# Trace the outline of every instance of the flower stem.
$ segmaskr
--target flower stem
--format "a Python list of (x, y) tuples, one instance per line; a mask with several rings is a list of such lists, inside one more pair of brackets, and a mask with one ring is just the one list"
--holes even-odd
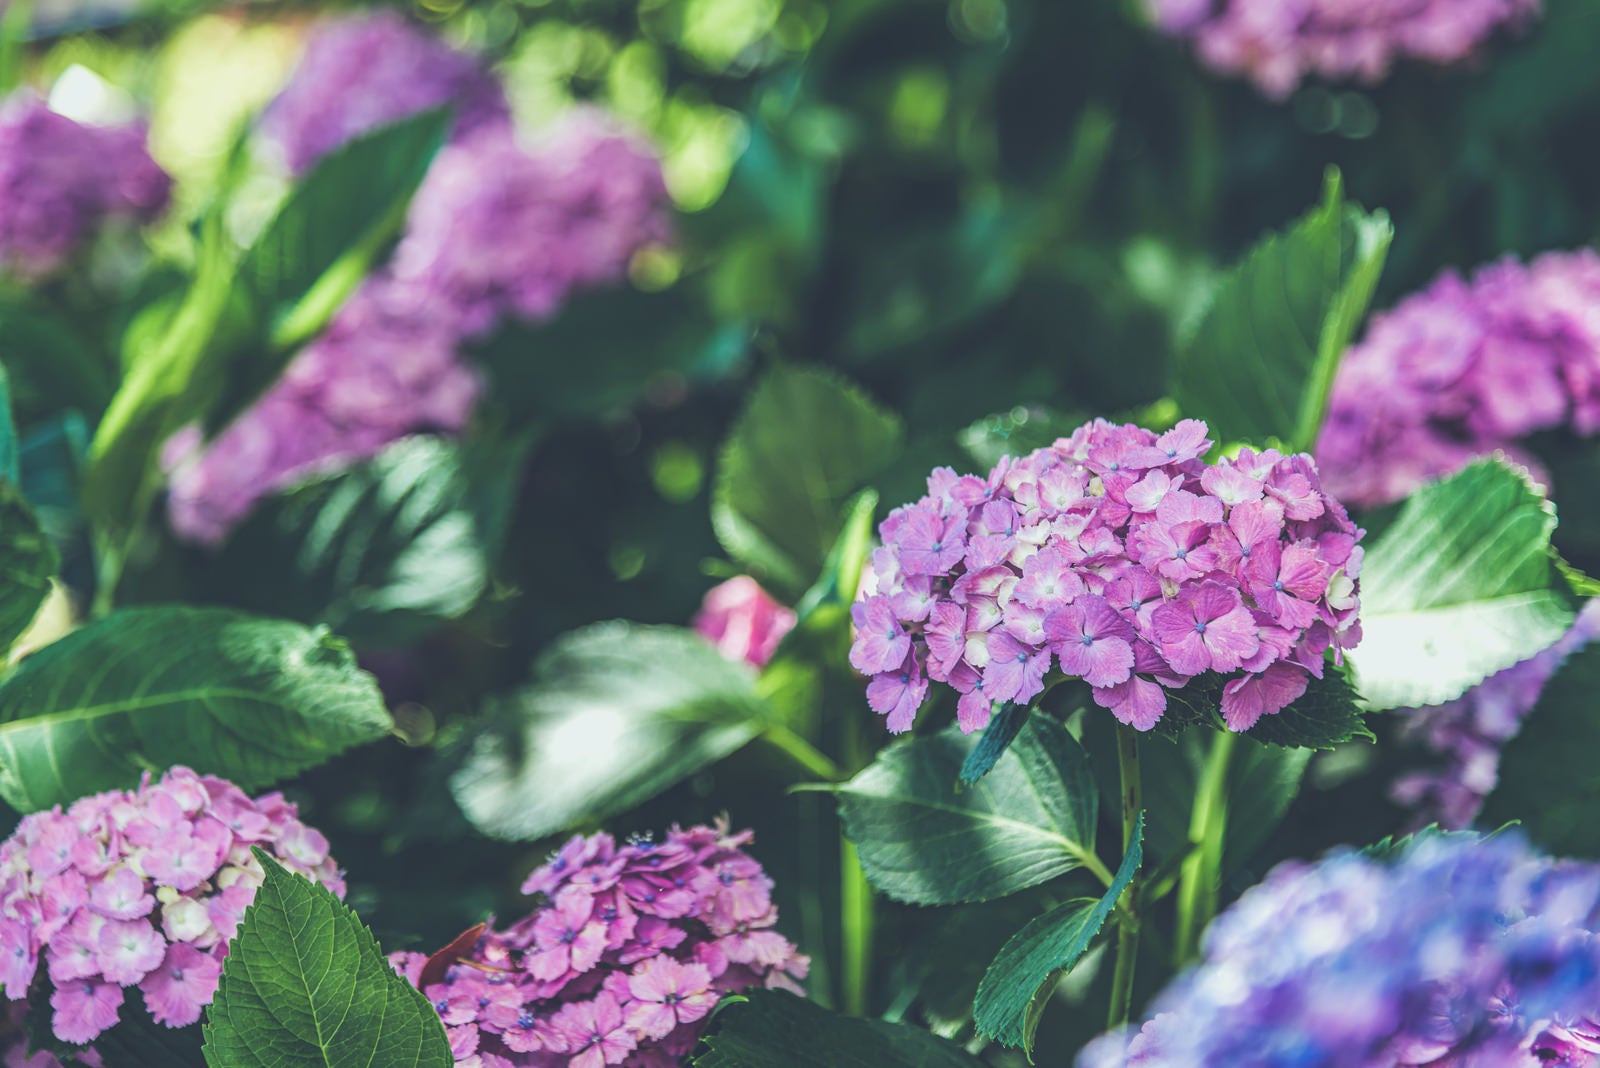
[(842, 939), (842, 1008), (849, 1015), (863, 1017), (867, 1015), (870, 956), (875, 918), (871, 889), (862, 870), (855, 844), (841, 835), (840, 839)]
[[(1118, 902), (1119, 930), (1107, 1029), (1115, 1029), (1127, 1024), (1130, 1014), (1140, 934), (1140, 919), (1137, 913), (1138, 876), (1136, 874)], [(1123, 723), (1117, 726), (1117, 742), (1124, 852), (1132, 847), (1137, 822), (1142, 809), (1142, 791), (1137, 732)]]
[(1174, 966), (1182, 967), (1197, 956), (1200, 936), (1216, 912), (1228, 814), (1227, 784), (1232, 755), (1237, 742), (1237, 736), (1227, 730), (1217, 733), (1205, 763), (1197, 791), (1188, 835), (1195, 848), (1182, 866), (1177, 907), (1177, 924), (1174, 942)]
[(798, 734), (783, 725), (774, 723), (765, 728), (764, 737), (771, 744), (787, 755), (808, 772), (831, 783), (841, 782), (847, 777), (839, 765)]

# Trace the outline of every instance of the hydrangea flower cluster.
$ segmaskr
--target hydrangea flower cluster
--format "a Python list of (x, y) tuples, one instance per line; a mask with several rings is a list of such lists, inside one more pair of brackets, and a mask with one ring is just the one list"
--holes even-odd
[(23, 93), (0, 105), (0, 272), (34, 283), (58, 271), (102, 223), (117, 217), (147, 223), (162, 213), (168, 202), (172, 180), (149, 156), (144, 125), (96, 126), (82, 124), (53, 111), (38, 98)]
[(694, 622), (695, 630), (712, 642), (726, 658), (746, 662), (758, 668), (762, 667), (770, 660), (784, 636), (795, 626), (797, 619), (795, 612), (772, 597), (750, 576), (737, 576), (718, 585), (707, 592)]
[(673, 1068), (694, 1045), (721, 995), (756, 987), (787, 989), (799, 994), (809, 961), (772, 928), (777, 919), (770, 878), (743, 849), (753, 836), (719, 827), (674, 828), (663, 841), (633, 840), (619, 847), (608, 834), (575, 837), (524, 883), (523, 893), (544, 895), (544, 906), (504, 931), (486, 930), (465, 954), (448, 962), (415, 954), (394, 954), (394, 965), (435, 1004), (446, 1025), (458, 1065), (468, 1068)]
[(195, 1023), (214, 994), (229, 941), (265, 876), (250, 847), (264, 848), (286, 866), (342, 894), (345, 887), (322, 834), (300, 822), (295, 807), (275, 792), (254, 800), (230, 783), (179, 767), (133, 791), (113, 791), (82, 798), (67, 809), (29, 814), (0, 848), (0, 981), (9, 1000), (25, 999), (42, 966), (51, 986), (52, 1028), (58, 1039), (75, 1044), (90, 1043), (117, 1022), (127, 988), (137, 986), (154, 1020), (171, 1028)]
[(1155, 999), (1153, 1016), (1130, 1044), (1124, 1035), (1105, 1036), (1083, 1052), (1078, 1068), (1527, 1068), (1600, 1065), (1600, 942), (1593, 933), (1600, 918), (1600, 868), (1538, 858), (1514, 835), (1482, 839), (1425, 835), (1390, 865), (1357, 853), (1337, 854), (1316, 864), (1284, 863), (1216, 920), (1206, 934), (1202, 960)]
[[(193, 428), (176, 435), (166, 447), (170, 518), (177, 533), (196, 544), (216, 544), (264, 496), (373, 455), (393, 441), (417, 431), (461, 432), (482, 390), (479, 376), (462, 349), (507, 319), (543, 319), (578, 289), (619, 281), (636, 251), (670, 237), (667, 194), (658, 158), (642, 139), (600, 111), (578, 107), (526, 147), (508, 123), (479, 122), (440, 152), (410, 206), (404, 235), (390, 261), (340, 310), (326, 331), (298, 354), (281, 379), (208, 445)], [(415, 64), (414, 79), (424, 83), (441, 80), (430, 72), (441, 46), (401, 48), (370, 71), (373, 84), (356, 93), (382, 95), (400, 58)], [(420, 34), (393, 17), (379, 16), (382, 33)], [(300, 78), (323, 78), (320, 65), (308, 63)], [(326, 31), (341, 39), (357, 32), (336, 23)], [(368, 72), (359, 67), (343, 72), (347, 81), (360, 81)], [(298, 79), (284, 95), (300, 99)]]
[[(0, 1015), (0, 1068), (65, 1068), (54, 1055), (46, 1051), (29, 1054), (30, 1039), (27, 1029), (27, 1008), (21, 1003), (10, 1003)], [(75, 1061), (84, 1068), (101, 1068), (102, 1062), (98, 1054), (92, 1049), (85, 1049), (76, 1055)]]
[(1538, 473), (1538, 465), (1516, 447), (1519, 440), (1537, 431), (1566, 426), (1586, 437), (1600, 431), (1600, 254), (1584, 250), (1542, 255), (1525, 266), (1510, 258), (1484, 267), (1467, 280), (1450, 271), (1371, 322), (1361, 343), (1346, 353), (1336, 377), (1327, 420), (1315, 452), (1330, 490), (1352, 505), (1376, 505), (1397, 500), (1424, 483), (1458, 471), (1474, 459), (1501, 450)]
[(987, 725), (994, 702), (1028, 702), (1042, 691), (1052, 666), (1091, 685), (1094, 701), (1140, 731), (1152, 728), (1165, 712), (1168, 691), (1208, 672), (1227, 676), (1220, 703), (1228, 727), (1242, 731), (1300, 698), (1331, 648), (1336, 656), (1359, 641), (1358, 592), (1362, 535), (1338, 501), (1322, 492), (1315, 464), (1308, 456), (1246, 450), (1210, 466), (1202, 458), (1211, 447), (1205, 423), (1187, 419), (1163, 434), (1098, 420), (1021, 459), (1003, 458), (986, 479), (941, 468), (931, 473), (925, 498), (893, 511), (879, 528), (883, 544), (872, 557), (872, 589), (851, 608), (857, 630), (850, 663), (872, 677), (867, 698), (895, 732), (909, 729), (934, 680), (959, 691), (958, 722), (969, 733)]
[(1572, 629), (1560, 641), (1530, 659), (1495, 674), (1454, 701), (1431, 707), (1403, 710), (1403, 736), (1420, 742), (1446, 759), (1439, 769), (1409, 773), (1396, 781), (1392, 793), (1397, 801), (1415, 808), (1414, 823), (1418, 826), (1436, 824), (1453, 830), (1471, 825), (1497, 781), (1501, 748), (1518, 732), (1525, 717), (1535, 706), (1545, 686), (1568, 656), (1600, 637), (1600, 601), (1591, 601), (1582, 609)]
[(483, 127), (510, 124), (510, 111), (501, 87), (473, 56), (455, 49), (417, 27), (394, 11), (385, 10), (325, 21), (314, 30), (289, 85), (263, 114), (259, 128), (268, 143), (278, 148), (292, 173), (304, 173), (320, 158), (354, 138), (382, 126), (445, 104), (454, 108), (454, 136), (464, 137)]
[(1355, 79), (1372, 84), (1382, 79), (1396, 60), (1411, 59), (1444, 66), (1469, 58), (1498, 28), (1519, 26), (1539, 14), (1542, 0), (1149, 0), (1152, 16), (1160, 30), (1191, 40), (1203, 63), (1221, 74), (1246, 76), (1267, 96), (1281, 100), (1309, 75), (1331, 80)]

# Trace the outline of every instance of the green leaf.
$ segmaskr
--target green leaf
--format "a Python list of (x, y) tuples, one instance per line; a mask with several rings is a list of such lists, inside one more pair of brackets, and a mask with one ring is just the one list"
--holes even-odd
[(1222, 279), (1192, 333), (1183, 341), (1177, 366), (1175, 392), (1184, 414), (1207, 420), (1219, 440), (1281, 441), (1296, 449), (1310, 449), (1322, 424), (1334, 373), (1368, 306), (1394, 232), (1384, 212), (1368, 213), (1344, 202), (1337, 171), (1329, 171), (1323, 203), (1281, 234), (1268, 235)]
[(1374, 709), (1431, 705), (1453, 699), (1488, 676), (1534, 655), (1563, 636), (1575, 615), (1550, 549), (1556, 512), (1523, 472), (1494, 459), (1476, 462), (1450, 479), (1425, 487), (1408, 498), (1391, 527), (1368, 550), (1361, 575), (1362, 643), (1348, 654), (1361, 697)]
[(36, 811), (98, 791), (133, 786), (142, 772), (183, 764), (254, 789), (317, 764), (347, 748), (382, 738), (392, 726), (374, 681), (358, 668), (346, 644), (324, 630), (217, 609), (162, 606), (123, 610), (83, 628), (29, 656), (0, 685), (0, 797), (21, 812)]
[(1030, 1056), (1039, 1019), (1059, 978), (1074, 967), (1088, 949), (1143, 862), (1142, 842), (1144, 814), (1139, 815), (1131, 844), (1107, 891), (1100, 897), (1068, 901), (1030, 922), (1007, 943), (992, 963), (979, 987), (975, 1004), (975, 1019), (978, 1032), (1007, 1046), (1024, 1048)]
[(557, 423), (593, 417), (629, 407), (657, 390), (682, 390), (684, 379), (716, 379), (728, 374), (742, 359), (753, 331), (747, 323), (717, 321), (689, 285), (681, 284), (663, 292), (648, 293), (622, 286), (576, 295), (549, 321), (506, 325), (474, 352), (475, 358), (487, 369), (491, 384), (484, 400), (508, 411), (517, 422)]
[(264, 503), (234, 534), (208, 570), (207, 592), (215, 591), (230, 604), (260, 613), (326, 624), (358, 646), (395, 645), (424, 634), (432, 623), (461, 616), (475, 605), (489, 581), (484, 542), (471, 502), (458, 446), (436, 438), (413, 436), (352, 469), (316, 480)]
[(98, 412), (112, 392), (112, 382), (99, 353), (45, 305), (40, 298), (8, 293), (0, 297), (0, 350), (10, 379), (7, 389), (7, 409), (14, 409), (25, 426), (69, 406)]
[(915, 904), (944, 905), (993, 899), (1036, 885), (1084, 865), (1092, 859), (1098, 799), (1087, 755), (1061, 724), (1043, 715), (1031, 717), (990, 773), (970, 788), (958, 788), (957, 775), (978, 738), (963, 735), (953, 726), (937, 734), (898, 743), (881, 752), (873, 764), (836, 790), (847, 835), (857, 844), (863, 869), (874, 886), (891, 898)]
[(22, 492), (38, 519), (40, 526), (61, 552), (82, 528), (83, 520), (80, 492), (89, 438), (87, 426), (78, 411), (65, 411), (31, 428), (20, 442)]
[(370, 931), (331, 891), (281, 867), (264, 850), (254, 850), (267, 875), (229, 947), (219, 985), (204, 1025), (204, 1055), (211, 1068), (451, 1068), (454, 1060), (443, 1024), (428, 999), (391, 968)]
[(1303, 696), (1276, 714), (1264, 716), (1246, 733), (1247, 737), (1268, 745), (1322, 750), (1329, 749), (1358, 737), (1375, 740), (1375, 736), (1366, 725), (1356, 690), (1351, 685), (1342, 669), (1326, 663), (1322, 679), (1311, 678)]
[(489, 726), (478, 735), (451, 781), (454, 797), (472, 823), (490, 836), (512, 839), (535, 839), (622, 811), (648, 799), (745, 745), (760, 732), (768, 708), (756, 693), (756, 676), (748, 666), (727, 660), (697, 634), (681, 628), (614, 622), (595, 625), (562, 637), (538, 660), (530, 686), (490, 703)]
[(989, 772), (1015, 739), (1030, 715), (1030, 706), (1006, 702), (996, 711), (981, 736), (977, 745), (969, 751), (960, 769), (958, 780), (963, 786), (972, 785)]
[(7, 650), (28, 627), (50, 591), (51, 581), (58, 568), (57, 554), (14, 481), (0, 481), (0, 654)]
[(730, 999), (715, 1015), (712, 1032), (705, 1037), (692, 1060), (694, 1068), (944, 1068), (982, 1068), (982, 1063), (957, 1045), (925, 1031), (907, 1025), (844, 1017), (784, 991), (757, 991), (739, 999)]
[(1569, 656), (1550, 678), (1518, 732), (1501, 750), (1497, 785), (1484, 804), (1481, 822), (1490, 826), (1514, 820), (1521, 821), (1531, 838), (1550, 851), (1592, 858), (1600, 855), (1600, 825), (1594, 816), (1600, 802), (1600, 771), (1592, 758), (1600, 739), (1600, 716), (1595, 715), (1595, 695), (1600, 692), (1600, 644), (1591, 644)]
[(712, 519), (719, 540), (731, 557), (755, 571), (780, 595), (798, 596), (811, 576), (818, 573), (841, 527), (843, 503), (892, 460), (902, 445), (900, 420), (844, 381), (820, 369), (776, 365), (758, 384), (722, 449), (712, 502)]

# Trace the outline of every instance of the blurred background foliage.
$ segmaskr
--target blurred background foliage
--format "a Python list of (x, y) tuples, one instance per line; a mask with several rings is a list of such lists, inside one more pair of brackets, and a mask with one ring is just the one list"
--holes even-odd
[[(536, 361), (538, 372), (500, 396), (482, 431), (483, 461), (516, 487), (500, 505), (490, 595), (461, 622), (400, 650), (368, 647), (403, 724), (447, 749), (486, 696), (519, 684), (554, 637), (601, 619), (684, 624), (713, 580), (730, 575), (709, 518), (719, 454), (755, 378), (778, 360), (831, 367), (900, 419), (906, 443), (875, 482), (885, 506), (912, 497), (931, 466), (986, 467), (1002, 452), (1033, 449), (1088, 415), (1135, 416), (1154, 426), (1176, 414), (1167, 394), (1175, 339), (1224, 267), (1267, 230), (1283, 226), (1316, 200), (1325, 168), (1339, 166), (1350, 200), (1389, 211), (1397, 232), (1374, 306), (1382, 309), (1444, 269), (1592, 242), (1600, 230), (1600, 154), (1588, 132), (1600, 95), (1600, 7), (1587, 0), (1549, 0), (1544, 20), (1464, 69), (1401, 68), (1377, 88), (1306, 86), (1282, 104), (1202, 72), (1182, 48), (1150, 31), (1137, 0), (425, 0), (404, 9), (496, 63), (520, 119), (535, 126), (575, 101), (599, 101), (649, 131), (662, 149), (681, 239), (635, 260), (629, 288), (577, 298), (553, 321), (494, 341), (482, 359)], [(65, 113), (101, 117), (150, 110), (153, 154), (177, 179), (176, 207), (154, 239), (157, 258), (184, 265), (196, 252), (192, 222), (225, 175), (238, 131), (288, 76), (305, 27), (327, 4), (39, 1), (24, 72)], [(390, 945), (442, 942), (489, 911), (515, 911), (515, 883), (546, 846), (507, 849), (472, 834), (448, 796), (448, 765), (422, 747), (358, 750), (307, 776), (293, 788), (352, 874), (352, 902)], [(837, 887), (831, 802), (783, 794), (793, 775), (782, 754), (753, 748), (612, 823), (620, 832), (728, 813), (756, 829), (792, 933), (812, 943), (839, 903), (795, 888)], [(1031, 903), (1016, 900), (933, 915), (904, 910), (886, 916), (888, 944), (916, 948), (880, 968), (874, 1008), (938, 1023), (946, 1005), (957, 1031), (979, 972)], [(1384, 808), (1390, 748), (1360, 747), (1317, 758), (1281, 841), (1303, 854), (1399, 820)], [(168, 541), (131, 577), (124, 599), (260, 600), (220, 579), (242, 569)], [(840, 749), (878, 746), (881, 729), (850, 677), (820, 681)], [(248, 230), (283, 194), (271, 178), (253, 178), (234, 196), (232, 224)], [(1273, 846), (1229, 875), (1242, 888), (1274, 860)], [(1102, 1010), (1053, 1014), (1046, 1026), (1096, 1027)], [(41, 420), (22, 383), (17, 404), (24, 431)], [(833, 431), (799, 421), (785, 429), (800, 438)], [(73, 433), (55, 426), (36, 448)]]

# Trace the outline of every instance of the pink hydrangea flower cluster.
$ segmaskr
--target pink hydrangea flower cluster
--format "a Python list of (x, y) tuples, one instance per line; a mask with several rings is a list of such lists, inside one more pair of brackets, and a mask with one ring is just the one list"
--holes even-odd
[(712, 642), (725, 657), (761, 668), (770, 660), (784, 636), (795, 626), (797, 619), (795, 612), (775, 599), (750, 576), (737, 576), (714, 587), (705, 594), (700, 611), (694, 621), (695, 630)]
[(719, 826), (671, 830), (663, 841), (635, 840), (620, 846), (607, 834), (574, 837), (551, 860), (530, 875), (522, 891), (544, 896), (545, 905), (504, 931), (486, 930), (463, 955), (446, 960), (396, 953), (392, 962), (438, 1007), (461, 1068), (673, 1068), (694, 1045), (721, 995), (757, 987), (799, 990), (809, 961), (772, 928), (778, 919), (770, 881), (757, 861), (743, 851), (753, 835)]
[(460, 138), (486, 126), (509, 124), (510, 112), (502, 88), (472, 55), (454, 49), (393, 11), (385, 10), (324, 21), (313, 31), (291, 81), (262, 116), (260, 130), (267, 142), (281, 151), (291, 172), (303, 173), (321, 157), (359, 135), (430, 108), (449, 104), (455, 111), (454, 134)]
[(1501, 450), (1538, 473), (1539, 465), (1517, 447), (1518, 441), (1537, 431), (1567, 426), (1585, 437), (1600, 431), (1600, 255), (1589, 250), (1544, 254), (1525, 266), (1509, 258), (1482, 268), (1468, 280), (1450, 271), (1388, 312), (1374, 317), (1362, 341), (1346, 353), (1335, 379), (1328, 418), (1315, 451), (1329, 490), (1353, 505), (1376, 505), (1400, 499), (1424, 483), (1455, 472), (1475, 459)]
[(508, 125), (489, 125), (443, 149), (410, 206), (404, 235), (389, 263), (342, 308), (326, 331), (298, 354), (281, 379), (208, 445), (193, 428), (172, 438), (166, 451), (170, 517), (175, 531), (192, 542), (216, 545), (262, 497), (373, 455), (391, 442), (418, 431), (460, 432), (466, 427), (483, 386), (463, 347), (509, 319), (536, 320), (551, 315), (575, 290), (621, 281), (634, 252), (670, 237), (667, 193), (658, 157), (640, 137), (597, 109), (577, 108), (525, 148)]
[(1420, 742), (1445, 759), (1440, 768), (1407, 773), (1395, 782), (1391, 796), (1414, 809), (1413, 827), (1435, 824), (1451, 830), (1470, 826), (1497, 783), (1500, 753), (1506, 743), (1518, 733), (1524, 720), (1537, 704), (1546, 684), (1568, 657), (1600, 636), (1600, 602), (1590, 600), (1563, 639), (1529, 659), (1497, 673), (1456, 700), (1439, 705), (1401, 711), (1403, 736)]
[(1324, 669), (1324, 656), (1356, 645), (1361, 535), (1337, 500), (1322, 492), (1316, 467), (1309, 456), (1247, 450), (1209, 466), (1202, 458), (1211, 447), (1204, 422), (1185, 420), (1164, 434), (1098, 420), (1021, 459), (1003, 458), (986, 479), (941, 468), (931, 473), (925, 498), (893, 511), (880, 527), (883, 544), (872, 556), (873, 589), (853, 606), (852, 665), (871, 678), (868, 701), (896, 733), (909, 729), (934, 680), (959, 692), (958, 723), (967, 733), (987, 726), (994, 702), (1026, 703), (1041, 693), (1053, 666), (1090, 684), (1094, 700), (1124, 723), (1148, 731), (1165, 713), (1168, 693), (1209, 672), (1228, 677), (1219, 699), (1226, 726), (1241, 732), (1299, 698)]
[(90, 1043), (117, 1022), (127, 988), (137, 986), (154, 1020), (171, 1028), (194, 1024), (214, 995), (227, 945), (265, 876), (250, 847), (262, 847), (286, 866), (342, 894), (345, 887), (322, 834), (298, 821), (296, 807), (275, 793), (253, 800), (232, 784), (179, 767), (133, 791), (113, 791), (83, 798), (68, 807), (28, 815), (0, 848), (0, 981), (9, 1000), (24, 1000), (41, 969), (51, 986), (52, 1028), (58, 1039), (75, 1044)]
[(1482, 42), (1503, 26), (1520, 26), (1541, 12), (1541, 0), (1148, 0), (1154, 21), (1162, 31), (1191, 40), (1203, 63), (1221, 74), (1247, 76), (1266, 96), (1282, 99), (1309, 75), (1330, 80), (1357, 79), (1371, 84), (1381, 80), (1397, 60), (1411, 59), (1447, 66), (1471, 57)]
[[(27, 1026), (27, 1008), (21, 1003), (10, 1003), (0, 1015), (0, 1068), (64, 1068), (60, 1060), (46, 1050), (29, 1054), (30, 1041)], [(102, 1060), (93, 1049), (85, 1049), (76, 1055), (74, 1068), (102, 1068)]]
[(148, 223), (167, 207), (172, 181), (148, 154), (144, 125), (96, 126), (82, 124), (55, 112), (33, 95), (21, 94), (0, 105), (0, 272), (34, 283), (60, 270), (100, 224), (115, 217)]

